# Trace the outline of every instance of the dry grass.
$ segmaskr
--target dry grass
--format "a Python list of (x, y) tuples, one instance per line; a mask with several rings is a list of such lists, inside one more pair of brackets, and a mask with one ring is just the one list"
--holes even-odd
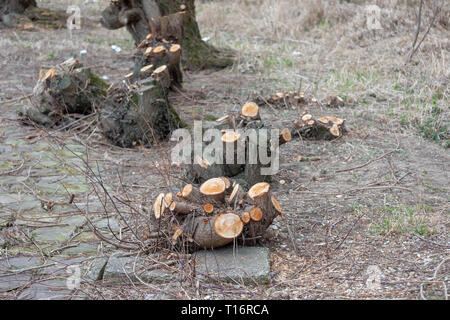
[[(305, 90), (313, 91), (319, 98), (333, 92), (342, 96), (347, 102), (367, 108), (382, 117), (387, 116), (396, 124), (423, 134), (427, 138), (448, 146), (449, 115), (448, 111), (450, 69), (448, 63), (450, 56), (450, 43), (448, 39), (448, 26), (445, 22), (449, 12), (449, 4), (445, 3), (438, 20), (411, 64), (404, 65), (413, 39), (416, 23), (413, 9), (400, 1), (376, 1), (381, 9), (381, 24), (384, 30), (368, 30), (366, 26), (366, 11), (362, 1), (298, 1), (290, 0), (272, 1), (226, 1), (206, 3), (198, 6), (198, 18), (204, 36), (209, 36), (214, 44), (230, 47), (239, 51), (239, 62), (235, 68), (240, 71), (253, 73), (265, 80), (264, 85), (272, 91), (297, 88), (301, 80)], [(431, 9), (427, 1), (425, 24), (430, 20)], [(249, 83), (247, 89), (252, 90), (254, 85)]]
[[(273, 189), (285, 213), (286, 221), (276, 221), (270, 232), (273, 237), (263, 244), (271, 248), (273, 279), (268, 286), (241, 286), (230, 284), (200, 282), (198, 287), (188, 282), (150, 287), (135, 285), (105, 286), (100, 282), (84, 289), (91, 292), (93, 298), (142, 299), (150, 292), (166, 292), (179, 299), (329, 299), (389, 299), (444, 298), (442, 282), (448, 282), (449, 263), (440, 265), (448, 255), (449, 231), (448, 181), (449, 150), (421, 138), (422, 134), (442, 144), (442, 139), (448, 139), (449, 51), (447, 8), (409, 66), (404, 64), (414, 33), (414, 13), (398, 1), (395, 6), (389, 1), (376, 1), (382, 9), (383, 31), (366, 31), (362, 1), (263, 1), (224, 1), (197, 3), (198, 19), (204, 36), (210, 37), (213, 44), (237, 49), (237, 62), (233, 69), (214, 73), (185, 73), (184, 93), (171, 95), (171, 99), (184, 120), (201, 119), (206, 115), (218, 117), (245, 101), (252, 90), (263, 88), (267, 92), (298, 88), (301, 82), (303, 90), (321, 99), (331, 94), (340, 94), (346, 101), (346, 106), (338, 109), (321, 108), (310, 111), (346, 118), (350, 133), (334, 142), (294, 140), (282, 148), (280, 173), (274, 178)], [(80, 59), (100, 75), (108, 75), (111, 81), (119, 81), (132, 67), (133, 43), (125, 30), (110, 32), (94, 24), (74, 34), (71, 40), (64, 31), (17, 32), (1, 30), (0, 47), (4, 80), (0, 82), (0, 102), (29, 93), (36, 81), (40, 65), (54, 65), (85, 48), (89, 53)], [(58, 145), (73, 138), (91, 152), (90, 158), (101, 162), (106, 171), (102, 177), (116, 199), (126, 200), (127, 205), (120, 206), (121, 213), (130, 215), (144, 204), (151, 208), (151, 201), (161, 192), (183, 185), (181, 169), (171, 167), (171, 183), (159, 172), (164, 160), (156, 149), (121, 149), (107, 145), (100, 135), (94, 135), (49, 131), (57, 139), (44, 136), (37, 138)], [(263, 108), (263, 120), (289, 123), (297, 115), (297, 110), (274, 110)], [(368, 267), (377, 265), (383, 273), (382, 290), (370, 291), (366, 285)], [(85, 15), (94, 21), (108, 1), (85, 5), (83, 0), (76, 0)], [(355, 167), (391, 151), (391, 155), (362, 168), (337, 174), (335, 170)], [(318, 161), (296, 162), (296, 155), (315, 157)], [(109, 47), (118, 43), (124, 50), (117, 54)], [(35, 128), (16, 127), (29, 136)], [(4, 115), (13, 118), (14, 108), (7, 108)], [(161, 149), (170, 150), (171, 142), (162, 142)], [(57, 2), (61, 9), (74, 1)], [(293, 237), (287, 234), (287, 223), (291, 226)], [(44, 6), (53, 5), (54, 1), (41, 1)], [(133, 239), (131, 234), (123, 232), (124, 239)], [(182, 272), (182, 267), (174, 266), (171, 270)], [(95, 199), (95, 185), (90, 192)]]

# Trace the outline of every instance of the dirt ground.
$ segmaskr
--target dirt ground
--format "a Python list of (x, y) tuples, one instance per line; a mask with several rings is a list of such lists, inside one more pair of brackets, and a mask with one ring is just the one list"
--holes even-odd
[[(170, 99), (184, 120), (191, 123), (194, 119), (217, 118), (246, 102), (253, 92), (273, 93), (285, 90), (297, 90), (301, 83), (304, 92), (322, 102), (328, 95), (340, 95), (345, 101), (344, 107), (332, 108), (323, 105), (304, 107), (315, 116), (335, 116), (346, 120), (348, 134), (334, 141), (308, 141), (297, 138), (281, 147), (280, 172), (273, 178), (272, 189), (284, 211), (284, 219), (277, 218), (263, 244), (271, 250), (272, 281), (265, 285), (211, 284), (180, 283), (175, 287), (150, 287), (137, 284), (120, 285), (85, 284), (82, 291), (91, 298), (143, 299), (148, 293), (166, 291), (181, 299), (247, 298), (254, 299), (447, 299), (450, 273), (449, 134), (448, 130), (450, 73), (448, 63), (450, 56), (449, 25), (440, 24), (433, 29), (410, 65), (403, 64), (415, 31), (409, 14), (404, 15), (380, 1), (383, 12), (394, 12), (381, 20), (386, 29), (382, 32), (362, 30), (361, 17), (356, 14), (344, 19), (346, 12), (357, 12), (361, 7), (352, 3), (336, 4), (334, 16), (329, 14), (333, 1), (325, 1), (322, 14), (313, 10), (300, 14), (299, 29), (294, 28), (295, 14), (276, 6), (258, 11), (260, 1), (219, 1), (196, 4), (202, 35), (215, 45), (235, 49), (237, 61), (232, 68), (220, 71), (185, 72), (183, 92), (173, 92)], [(133, 42), (125, 30), (107, 31), (95, 22), (107, 1), (103, 0), (96, 3), (79, 2), (86, 23), (81, 30), (22, 30), (0, 29), (1, 76), (0, 81), (0, 152), (1, 210), (12, 217), (9, 223), (0, 225), (0, 240), (5, 239), (2, 254), (39, 256), (48, 261), (72, 240), (44, 247), (36, 239), (23, 236), (40, 228), (33, 223), (34, 212), (43, 211), (40, 206), (25, 210), (4, 197), (9, 196), (40, 204), (43, 198), (53, 201), (67, 201), (67, 193), (76, 193), (75, 202), (81, 205), (90, 197), (95, 198), (83, 167), (72, 154), (63, 151), (63, 146), (79, 146), (77, 150), (90, 164), (100, 164), (98, 170), (114, 196), (145, 206), (161, 192), (184, 185), (181, 168), (167, 166), (160, 150), (170, 151), (174, 143), (164, 142), (157, 148), (120, 149), (109, 145), (98, 131), (87, 127), (88, 123), (69, 131), (43, 130), (23, 125), (17, 121), (17, 110), (28, 101), (16, 99), (31, 94), (41, 67), (54, 65), (73, 55), (99, 75), (108, 77), (109, 82), (118, 81), (133, 68)], [(288, 125), (306, 110), (264, 106), (261, 113), (264, 120)], [(47, 227), (77, 214), (75, 208), (66, 207), (48, 213), (53, 220), (45, 220)], [(0, 298), (18, 299), (24, 288), (0, 293)], [(86, 236), (75, 241), (96, 247), (99, 240)], [(58, 181), (70, 178), (63, 190), (55, 190)], [(57, 6), (64, 9), (69, 1), (60, 1)], [(110, 45), (118, 45), (122, 50), (116, 53)], [(55, 177), (51, 184), (42, 183), (50, 177)], [(49, 6), (50, 1), (42, 1), (42, 6)], [(87, 50), (87, 54), (79, 56), (80, 50)]]

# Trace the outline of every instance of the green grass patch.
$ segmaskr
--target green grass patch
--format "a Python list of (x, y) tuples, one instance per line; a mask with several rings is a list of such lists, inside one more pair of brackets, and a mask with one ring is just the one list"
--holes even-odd
[(373, 224), (371, 228), (374, 234), (382, 236), (389, 235), (399, 235), (415, 233), (424, 236), (430, 236), (433, 232), (429, 225), (428, 226), (427, 212), (431, 211), (431, 207), (424, 205), (419, 205), (414, 207), (403, 205), (399, 206), (387, 206), (379, 208), (377, 212), (381, 214), (380, 220)]

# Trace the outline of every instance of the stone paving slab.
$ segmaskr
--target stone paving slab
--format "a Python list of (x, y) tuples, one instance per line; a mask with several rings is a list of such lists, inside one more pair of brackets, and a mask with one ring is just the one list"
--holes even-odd
[(68, 241), (77, 228), (73, 224), (68, 226), (60, 227), (47, 227), (35, 229), (32, 233), (33, 239), (37, 242), (63, 242)]
[(21, 300), (66, 300), (70, 299), (75, 300), (84, 298), (84, 295), (73, 291), (68, 288), (66, 279), (53, 279), (49, 280), (33, 283), (30, 287), (25, 289), (18, 297)]
[[(248, 284), (264, 284), (270, 282), (270, 264), (269, 249), (262, 247), (246, 247), (233, 250), (233, 248), (226, 248), (200, 251), (195, 254), (195, 259), (197, 276), (203, 279), (215, 279), (221, 281)], [(133, 271), (134, 264), (136, 265), (137, 275), (141, 280), (151, 283), (166, 283), (180, 280), (180, 275), (175, 273), (171, 273), (165, 270), (160, 269), (145, 271), (145, 261), (141, 257), (137, 259), (133, 256), (124, 256), (120, 252), (111, 256), (105, 267), (102, 279), (109, 283), (139, 281)]]
[(25, 286), (31, 282), (33, 276), (29, 274), (13, 274), (11, 275), (0, 275), (0, 292), (5, 292), (9, 291)]
[[(125, 282), (130, 283), (130, 280), (138, 284), (139, 284), (138, 276), (143, 281), (149, 283), (165, 283), (180, 280), (180, 275), (175, 273), (171, 273), (167, 271), (159, 269), (149, 271), (145, 270), (145, 262), (143, 258), (136, 258), (133, 256), (125, 256), (121, 253), (116, 253), (110, 257), (103, 274), (103, 280), (108, 283)], [(134, 272), (135, 264), (138, 271)]]
[(258, 283), (264, 284), (270, 282), (270, 264), (269, 249), (264, 247), (251, 247), (235, 248), (228, 247), (212, 250), (205, 250), (197, 252), (196, 257), (196, 271), (198, 276), (205, 277), (209, 277), (223, 281), (247, 284)]

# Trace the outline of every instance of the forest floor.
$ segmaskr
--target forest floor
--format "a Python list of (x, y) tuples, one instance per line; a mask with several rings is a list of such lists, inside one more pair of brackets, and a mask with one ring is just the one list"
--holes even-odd
[[(215, 284), (201, 283), (201, 290), (190, 282), (150, 287), (137, 283), (110, 285), (99, 282), (82, 284), (78, 292), (88, 298), (142, 299), (153, 293), (166, 292), (179, 299), (241, 298), (258, 299), (446, 299), (450, 271), (449, 124), (450, 43), (447, 36), (449, 26), (440, 24), (432, 30), (411, 64), (404, 63), (415, 30), (406, 16), (388, 17), (383, 31), (364, 30), (357, 17), (332, 17), (311, 11), (304, 19), (315, 26), (307, 30), (294, 28), (294, 11), (271, 7), (271, 14), (258, 10), (258, 5), (239, 1), (221, 1), (197, 5), (198, 20), (204, 37), (218, 47), (229, 47), (236, 51), (237, 61), (232, 68), (218, 71), (185, 72), (183, 91), (173, 93), (170, 99), (185, 121), (214, 119), (243, 104), (255, 92), (272, 93), (299, 89), (321, 101), (332, 95), (340, 95), (345, 105), (334, 109), (322, 104), (304, 107), (314, 116), (335, 116), (346, 120), (348, 134), (334, 141), (311, 141), (296, 139), (281, 147), (279, 173), (273, 178), (272, 187), (287, 219), (277, 219), (262, 244), (270, 248), (272, 276), (270, 283), (262, 285)], [(85, 119), (76, 130), (44, 130), (21, 124), (17, 119), (17, 110), (28, 101), (15, 101), (31, 93), (42, 66), (52, 66), (74, 56), (100, 76), (107, 76), (109, 82), (119, 81), (132, 69), (134, 44), (126, 30), (108, 31), (95, 22), (107, 1), (86, 4), (79, 0), (85, 24), (81, 30), (22, 30), (0, 29), (0, 51), (2, 75), (0, 82), (0, 299), (26, 298), (35, 283), (52, 285), (53, 272), (3, 274), (6, 263), (16, 261), (19, 269), (37, 265), (86, 260), (109, 254), (114, 248), (101, 243), (88, 228), (82, 212), (88, 203), (96, 225), (105, 231), (128, 232), (119, 217), (105, 218), (101, 195), (96, 195), (87, 174), (91, 168), (103, 181), (111, 195), (122, 201), (118, 209), (127, 208), (126, 201), (146, 205), (169, 185), (182, 186), (181, 168), (170, 167), (170, 179), (160, 173), (166, 161), (155, 148), (121, 149), (110, 145), (92, 126), (96, 118)], [(265, 106), (261, 110), (264, 121), (289, 124), (306, 110)], [(350, 3), (336, 9), (342, 15), (362, 9)], [(159, 147), (169, 153), (173, 143), (164, 141)], [(67, 202), (71, 194), (75, 195), (73, 203), (50, 206), (52, 202)], [(63, 9), (70, 1), (60, 1), (57, 6)], [(121, 47), (121, 52), (114, 52), (112, 45)], [(398, 12), (385, 7), (383, 12)], [(88, 52), (79, 57), (81, 49)], [(10, 286), (14, 280), (21, 285)], [(43, 7), (50, 1), (41, 1)]]

